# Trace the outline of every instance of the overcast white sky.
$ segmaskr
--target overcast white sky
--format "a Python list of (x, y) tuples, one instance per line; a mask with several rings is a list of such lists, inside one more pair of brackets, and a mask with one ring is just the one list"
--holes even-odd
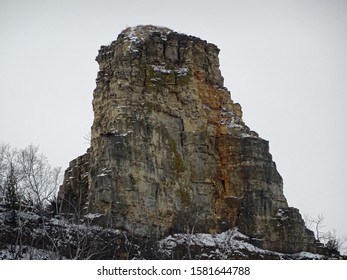
[(70, 160), (84, 153), (88, 146), (84, 137), (90, 130), (93, 119), (91, 102), (98, 66), (94, 60), (100, 46), (111, 43), (125, 27), (141, 24), (154, 24), (168, 27), (176, 31), (196, 36), (216, 44), (221, 49), (220, 60), (226, 87), (231, 91), (233, 100), (242, 105), (246, 124), (259, 133), (261, 137), (270, 141), (270, 151), (284, 180), (284, 191), (290, 205), (311, 216), (324, 215), (326, 227), (322, 230), (336, 230), (340, 236), (347, 235), (347, 129), (346, 123), (347, 101), (347, 0), (261, 0), (197, 1), (177, 0), (173, 1), (151, 0), (142, 1), (80, 0), (41, 1), (37, 0), (0, 0), (0, 141), (18, 147), (24, 147), (31, 143), (40, 146), (40, 151), (47, 155), (52, 165), (66, 168)]

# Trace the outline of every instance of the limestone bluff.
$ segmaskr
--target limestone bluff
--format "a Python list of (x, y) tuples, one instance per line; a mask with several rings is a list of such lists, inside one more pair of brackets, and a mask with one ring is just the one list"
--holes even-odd
[(253, 243), (264, 249), (287, 253), (303, 251), (317, 252), (313, 232), (307, 230), (298, 209), (289, 207), (283, 193), (283, 182), (270, 153), (268, 142), (249, 129), (242, 120), (241, 106), (231, 100), (230, 93), (223, 85), (223, 78), (219, 68), (218, 47), (199, 38), (175, 32), (167, 28), (146, 25), (125, 29), (111, 45), (101, 47), (96, 58), (99, 66), (93, 98), (94, 121), (91, 130), (91, 146), (85, 154), (71, 161), (58, 195), (61, 211), (81, 214), (100, 214), (99, 223), (128, 231), (135, 235), (159, 238), (177, 232), (219, 233), (235, 227), (250, 237)]

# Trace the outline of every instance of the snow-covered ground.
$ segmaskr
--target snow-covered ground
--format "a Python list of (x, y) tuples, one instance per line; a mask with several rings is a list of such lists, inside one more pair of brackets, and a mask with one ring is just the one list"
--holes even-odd
[[(160, 251), (165, 255), (169, 257), (180, 247), (185, 248), (188, 253), (187, 257), (191, 257), (195, 254), (195, 258), (212, 259), (247, 258), (256, 256), (260, 259), (270, 257), (281, 259), (286, 259), (290, 258), (297, 259), (322, 259), (326, 257), (320, 255), (307, 252), (302, 252), (290, 255), (261, 249), (249, 243), (249, 237), (243, 234), (236, 228), (217, 234), (207, 234), (203, 233), (191, 234), (177, 234), (171, 235), (161, 240), (159, 244)], [(199, 252), (197, 254), (197, 247)]]
[(33, 212), (17, 212), (17, 225), (12, 225), (8, 223), (9, 213), (5, 208), (0, 208), (0, 259), (33, 259), (38, 260), (49, 259), (53, 260), (62, 259), (83, 259), (92, 258), (121, 259), (127, 258), (132, 259), (213, 259), (221, 260), (232, 259), (316, 259), (327, 259), (326, 256), (305, 252), (301, 252), (294, 254), (285, 254), (262, 249), (252, 244), (250, 237), (243, 234), (236, 228), (217, 234), (198, 233), (190, 234), (179, 233), (170, 235), (157, 241), (146, 238), (135, 237), (125, 231), (112, 228), (105, 228), (98, 225), (96, 220), (102, 218), (100, 214), (90, 213), (72, 223), (71, 218), (60, 216), (43, 217)]
[[(47, 250), (39, 249), (29, 246), (25, 246), (22, 248), (18, 248), (18, 246), (14, 246), (9, 245), (4, 249), (0, 250), (0, 260), (19, 260), (17, 259), (24, 260), (56, 260), (65, 259), (65, 258), (51, 251)], [(17, 252), (21, 252), (20, 254)]]

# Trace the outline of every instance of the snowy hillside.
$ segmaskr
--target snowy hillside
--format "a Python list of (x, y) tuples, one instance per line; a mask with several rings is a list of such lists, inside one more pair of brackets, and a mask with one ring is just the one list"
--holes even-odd
[(31, 209), (23, 211), (16, 211), (16, 222), (11, 219), (13, 213), (0, 206), (0, 259), (49, 259), (53, 260), (62, 259), (223, 259), (324, 259), (331, 258), (338, 260), (339, 256), (325, 256), (304, 252), (293, 254), (283, 254), (261, 249), (251, 244), (252, 239), (235, 229), (217, 234), (207, 234), (203, 233), (187, 234), (179, 233), (173, 234), (159, 240), (155, 240), (148, 238), (135, 238), (131, 233), (120, 230), (94, 225), (93, 220), (99, 217), (91, 213), (80, 219), (45, 213), (41, 214)]

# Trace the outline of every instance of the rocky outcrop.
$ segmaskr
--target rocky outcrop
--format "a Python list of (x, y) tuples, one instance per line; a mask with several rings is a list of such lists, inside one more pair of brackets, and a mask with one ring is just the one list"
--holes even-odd
[(62, 209), (70, 209), (68, 205), (78, 204), (83, 213), (98, 213), (103, 215), (103, 221), (115, 228), (120, 228), (139, 236), (163, 236), (177, 232), (189, 232), (219, 233), (237, 227), (262, 248), (289, 253), (304, 251), (316, 252), (313, 233), (305, 228), (303, 221), (297, 209), (289, 207), (283, 193), (283, 182), (270, 153), (268, 142), (249, 129), (242, 120), (241, 106), (231, 100), (230, 93), (223, 85), (223, 78), (219, 69), (218, 47), (198, 38), (174, 32), (166, 28), (150, 26), (137, 26), (123, 31), (114, 42), (107, 46), (102, 46), (96, 59), (100, 68), (97, 76), (93, 102), (94, 118), (91, 135), (91, 147), (85, 156), (71, 162), (58, 196)]
[(89, 175), (90, 167), (89, 160), (90, 162), (90, 155), (89, 150), (85, 154), (73, 160), (69, 163), (69, 167), (65, 171), (63, 184), (60, 188), (59, 193), (59, 200), (64, 203), (60, 203), (59, 211), (66, 213), (74, 213), (80, 216), (84, 215), (86, 213), (88, 204)]

